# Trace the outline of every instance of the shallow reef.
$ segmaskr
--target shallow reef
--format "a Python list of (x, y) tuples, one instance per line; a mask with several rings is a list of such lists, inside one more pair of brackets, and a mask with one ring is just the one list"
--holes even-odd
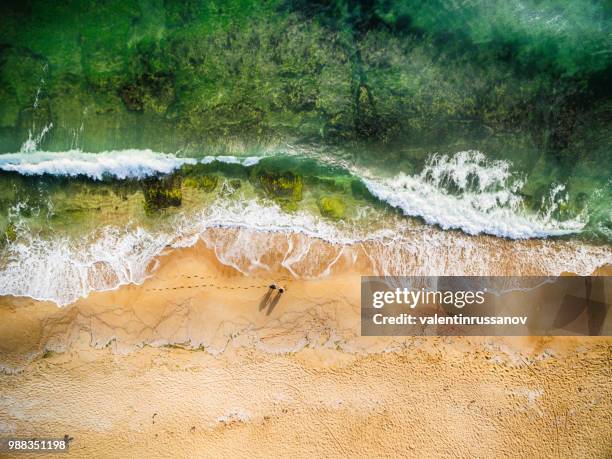
[(179, 207), (182, 203), (181, 177), (177, 175), (171, 175), (167, 176), (150, 178), (142, 182), (144, 198), (144, 207), (146, 212), (150, 213), (168, 207)]
[(598, 137), (598, 143), (609, 141), (606, 123), (595, 122), (610, 109), (607, 104), (611, 59), (606, 46), (611, 14), (606, 2), (577, 1), (562, 5), (549, 1), (507, 2), (469, 2), (456, 11), (450, 2), (428, 2), (336, 0), (329, 2), (231, 0), (226, 2), (69, 1), (60, 3), (42, 0), (26, 2), (3, 2), (0, 13), (0, 151), (16, 151), (28, 134), (54, 123), (41, 145), (52, 150), (76, 147), (89, 151), (126, 147), (147, 147), (162, 151), (178, 151), (237, 139), (257, 145), (286, 140), (333, 143), (372, 141), (384, 144), (447, 145), (467, 136), (476, 139), (504, 133), (524, 132), (539, 149), (561, 159), (578, 155), (598, 157), (598, 148), (575, 148), (580, 143)]
[(326, 196), (320, 198), (317, 203), (320, 211), (323, 216), (329, 217), (335, 219), (339, 219), (344, 216), (346, 207), (343, 201), (337, 197), (331, 196)]

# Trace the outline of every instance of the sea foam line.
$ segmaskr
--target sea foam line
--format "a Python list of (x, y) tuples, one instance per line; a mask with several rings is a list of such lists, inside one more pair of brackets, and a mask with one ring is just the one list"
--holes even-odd
[(150, 150), (141, 150), (133, 149), (95, 153), (85, 153), (79, 150), (74, 150), (62, 152), (25, 152), (4, 154), (0, 155), (0, 170), (15, 172), (25, 175), (42, 175), (46, 174), (71, 177), (84, 176), (94, 180), (101, 180), (108, 176), (118, 179), (141, 179), (159, 174), (169, 174), (186, 164), (194, 165), (198, 163), (209, 164), (216, 161), (231, 164), (241, 164), (248, 167), (256, 164), (262, 157), (206, 156), (200, 159), (180, 157), (171, 154), (157, 153)]
[[(52, 301), (61, 306), (70, 304), (94, 291), (112, 290), (126, 284), (137, 284), (143, 282), (151, 272), (150, 263), (168, 248), (185, 248), (196, 244), (208, 229), (218, 228), (246, 230), (261, 234), (283, 233), (288, 234), (302, 234), (307, 237), (338, 243), (352, 243), (358, 239), (343, 236), (338, 229), (329, 223), (305, 213), (288, 215), (275, 204), (263, 205), (253, 201), (238, 202), (219, 200), (215, 205), (196, 214), (178, 216), (171, 225), (172, 232), (162, 230), (152, 231), (136, 226), (120, 229), (113, 226), (104, 227), (95, 235), (91, 234), (84, 238), (55, 237), (49, 240), (44, 240), (32, 235), (24, 228), (18, 239), (5, 248), (4, 258), (0, 264), (0, 295), (24, 296), (44, 301)], [(217, 254), (221, 262), (232, 265), (230, 252)], [(250, 242), (241, 248), (247, 258), (253, 254), (254, 246)]]
[(554, 210), (565, 198), (559, 195), (563, 186), (552, 186), (549, 205), (539, 213), (528, 213), (520, 192), (524, 182), (510, 173), (510, 164), (505, 161), (488, 161), (482, 153), (477, 151), (463, 151), (451, 156), (445, 155), (432, 155), (423, 170), (419, 174), (409, 175), (402, 172), (393, 177), (385, 178), (372, 177), (366, 170), (354, 171), (362, 180), (372, 195), (403, 212), (406, 216), (419, 217), (429, 224), (438, 225), (443, 229), (459, 229), (470, 235), (486, 234), (513, 239), (525, 239), (567, 235), (581, 232), (588, 220), (582, 215), (562, 222), (552, 217)]
[[(7, 246), (0, 270), (0, 295), (26, 296), (41, 300), (50, 300), (61, 306), (72, 303), (94, 291), (112, 290), (122, 285), (142, 283), (155, 269), (153, 262), (170, 248), (190, 247), (201, 241), (213, 249), (219, 261), (246, 274), (262, 269), (266, 271), (275, 268), (261, 263), (271, 255), (281, 251), (275, 259), (295, 276), (314, 277), (329, 275), (329, 268), (342, 256), (355, 257), (361, 254), (369, 258), (372, 272), (363, 274), (393, 275), (508, 275), (507, 263), (514, 274), (557, 275), (564, 271), (571, 271), (581, 275), (589, 274), (598, 267), (612, 262), (612, 252), (608, 249), (567, 242), (511, 242), (496, 238), (487, 239), (475, 238), (456, 232), (446, 232), (426, 227), (410, 227), (398, 220), (397, 227), (386, 227), (378, 231), (367, 231), (357, 228), (341, 228), (315, 216), (303, 213), (289, 215), (276, 205), (247, 201), (239, 202), (219, 200), (214, 206), (195, 215), (178, 217), (169, 226), (170, 230), (149, 230), (136, 226), (121, 229), (109, 226), (86, 238), (53, 237), (50, 241), (26, 234)], [(230, 231), (208, 232), (213, 228), (236, 229), (238, 233)], [(328, 259), (329, 264), (321, 267), (321, 261)], [(287, 245), (279, 244), (286, 237)]]

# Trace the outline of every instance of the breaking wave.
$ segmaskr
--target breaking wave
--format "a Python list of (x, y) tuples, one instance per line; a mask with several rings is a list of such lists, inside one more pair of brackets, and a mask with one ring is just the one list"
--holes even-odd
[(524, 239), (566, 235), (580, 232), (586, 226), (586, 219), (582, 215), (574, 219), (559, 221), (552, 216), (557, 206), (564, 201), (563, 186), (551, 187), (550, 199), (543, 211), (536, 214), (528, 214), (520, 192), (524, 182), (511, 173), (509, 163), (505, 161), (488, 161), (482, 153), (477, 151), (464, 151), (451, 156), (434, 154), (419, 174), (409, 175), (401, 172), (394, 177), (385, 179), (362, 178), (370, 192), (379, 199), (400, 210), (407, 216), (420, 217), (430, 224), (437, 224), (443, 229), (459, 229), (470, 235), (487, 234), (514, 239)]
[[(587, 221), (586, 214), (562, 221), (553, 218), (555, 209), (566, 199), (562, 185), (551, 185), (549, 201), (538, 214), (526, 210), (520, 191), (524, 182), (512, 173), (508, 162), (487, 160), (484, 154), (478, 151), (463, 151), (452, 155), (432, 155), (421, 172), (411, 175), (401, 172), (393, 177), (381, 179), (380, 174), (366, 169), (358, 169), (350, 165), (343, 166), (364, 183), (373, 196), (393, 207), (400, 209), (406, 216), (422, 218), (426, 223), (438, 225), (443, 229), (458, 229), (470, 235), (485, 234), (516, 239), (536, 238), (567, 235), (581, 232)], [(123, 150), (92, 154), (75, 150), (55, 153), (47, 152), (0, 154), (0, 170), (15, 172), (26, 175), (84, 176), (94, 180), (107, 178), (124, 179), (142, 179), (154, 175), (171, 173), (185, 165), (219, 163), (236, 164), (251, 168), (265, 157), (209, 156), (190, 158), (144, 150)]]
[(214, 207), (191, 217), (181, 216), (172, 223), (172, 231), (149, 231), (137, 226), (120, 229), (109, 225), (87, 238), (54, 237), (50, 241), (27, 236), (10, 245), (0, 267), (0, 295), (25, 296), (67, 305), (93, 292), (113, 289), (125, 284), (140, 283), (155, 271), (159, 258), (170, 250), (193, 246), (200, 241), (213, 251), (219, 261), (247, 275), (284, 270), (295, 277), (316, 278), (330, 274), (335, 265), (358, 269), (362, 275), (556, 275), (568, 271), (583, 275), (589, 274), (599, 267), (612, 262), (612, 252), (606, 247), (587, 246), (571, 241), (513, 241), (489, 237), (471, 237), (458, 232), (446, 232), (423, 226), (410, 226), (399, 221), (396, 227), (369, 232), (339, 227), (324, 220), (305, 213), (289, 215), (275, 205), (265, 205), (252, 201), (239, 202), (219, 201)]
[(178, 157), (172, 154), (156, 153), (150, 150), (125, 150), (96, 153), (87, 153), (77, 150), (62, 152), (25, 152), (5, 154), (0, 155), (0, 170), (11, 172), (16, 172), (23, 175), (48, 175), (75, 177), (84, 176), (94, 180), (101, 180), (105, 178), (128, 179), (141, 179), (154, 175), (172, 173), (183, 165), (200, 163), (207, 164), (216, 161), (231, 164), (242, 164), (248, 167), (255, 164), (262, 158), (258, 157), (208, 156), (199, 159)]
[(592, 246), (576, 240), (547, 240), (546, 237), (580, 232), (585, 225), (586, 215), (563, 221), (555, 219), (555, 210), (568, 199), (563, 186), (553, 184), (540, 212), (528, 212), (521, 193), (523, 179), (512, 172), (510, 162), (489, 160), (479, 151), (465, 151), (450, 155), (432, 155), (418, 174), (400, 172), (393, 176), (351, 164), (342, 164), (341, 172), (333, 158), (319, 158), (316, 171), (312, 173), (312, 157), (308, 156), (309, 165), (293, 162), (286, 164), (288, 156), (208, 156), (189, 158), (143, 150), (124, 150), (92, 154), (76, 150), (64, 152), (26, 152), (0, 155), (0, 170), (29, 175), (85, 176), (92, 180), (115, 179), (142, 179), (150, 176), (173, 173), (185, 165), (219, 163), (236, 164), (247, 169), (264, 160), (278, 170), (317, 174), (319, 170), (349, 178), (350, 183), (361, 181), (374, 198), (408, 216), (420, 217), (428, 224), (461, 231), (443, 231), (388, 212), (378, 213), (376, 229), (366, 220), (371, 217), (333, 221), (319, 215), (316, 207), (288, 212), (276, 204), (245, 195), (219, 196), (204, 208), (181, 212), (153, 229), (145, 229), (139, 220), (125, 227), (104, 226), (91, 233), (78, 236), (55, 233), (44, 239), (17, 225), (11, 230), (20, 233), (2, 247), (0, 262), (0, 295), (25, 296), (67, 305), (95, 291), (109, 290), (125, 284), (143, 282), (155, 269), (159, 256), (174, 248), (189, 247), (201, 241), (214, 252), (219, 261), (248, 275), (261, 271), (285, 270), (292, 276), (314, 278), (329, 274), (333, 268), (343, 264), (363, 274), (396, 275), (556, 275), (566, 271), (585, 275), (604, 265), (612, 263), (612, 251), (609, 246)]

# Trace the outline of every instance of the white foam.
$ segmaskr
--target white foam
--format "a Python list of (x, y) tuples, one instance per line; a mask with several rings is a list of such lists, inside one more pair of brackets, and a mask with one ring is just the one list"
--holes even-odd
[[(401, 210), (407, 216), (422, 217), (428, 224), (436, 224), (445, 229), (459, 229), (471, 235), (486, 234), (515, 239), (522, 239), (564, 235), (580, 232), (587, 223), (582, 217), (561, 222), (552, 217), (556, 201), (550, 203), (541, 214), (528, 214), (519, 191), (523, 184), (521, 180), (512, 176), (508, 162), (502, 161), (487, 161), (482, 153), (475, 151), (463, 151), (452, 156), (434, 155), (420, 174), (411, 175), (400, 173), (393, 178), (381, 179), (367, 177), (367, 171), (361, 171), (364, 183), (374, 196)], [(560, 189), (554, 186), (551, 192), (556, 196)]]
[(185, 164), (209, 164), (215, 161), (230, 164), (240, 164), (247, 167), (257, 164), (262, 158), (255, 156), (244, 157), (230, 156), (206, 156), (202, 159), (179, 157), (171, 154), (157, 153), (150, 150), (139, 150), (135, 149), (103, 152), (99, 153), (85, 153), (79, 150), (73, 150), (62, 152), (46, 152), (34, 151), (40, 139), (29, 139), (20, 153), (0, 154), (0, 170), (16, 172), (25, 175), (40, 175), (47, 174), (59, 176), (86, 176), (94, 180), (101, 180), (106, 177), (113, 177), (119, 179), (142, 179), (153, 175), (171, 173)]
[[(20, 153), (31, 153), (36, 151), (44, 138), (49, 132), (53, 127), (53, 123), (48, 123), (50, 124), (44, 126), (40, 133), (33, 135), (32, 129), (29, 129), (28, 133), (28, 137), (20, 147)], [(37, 106), (37, 104), (39, 93), (37, 93), (36, 99), (34, 107), (35, 109)]]
[(0, 275), (0, 295), (26, 296), (45, 301), (52, 301), (60, 305), (66, 305), (86, 296), (91, 292), (109, 290), (128, 283), (139, 283), (145, 279), (150, 263), (171, 241), (166, 234), (153, 234), (139, 227), (121, 230), (114, 227), (105, 227), (99, 234), (86, 238), (73, 239), (66, 237), (57, 237), (50, 240), (45, 240), (32, 236), (26, 236), (11, 244), (6, 259), (2, 260)]
[(172, 172), (184, 164), (196, 164), (197, 160), (190, 158), (180, 158), (170, 154), (156, 153), (150, 150), (130, 150), (112, 151), (97, 153), (84, 153), (78, 150), (62, 152), (13, 153), (0, 155), (0, 169), (6, 171), (13, 171), (25, 175), (37, 175), (48, 174), (60, 176), (76, 176), (83, 175), (95, 180), (101, 180), (105, 177), (114, 177), (120, 179), (139, 179), (160, 173), (165, 174)]
[(612, 253), (608, 248), (594, 247), (572, 242), (540, 241), (536, 243), (489, 238), (475, 238), (456, 232), (445, 232), (421, 225), (408, 227), (401, 222), (378, 231), (338, 226), (306, 213), (286, 214), (277, 205), (248, 201), (221, 201), (195, 215), (183, 215), (174, 220), (167, 231), (161, 230), (149, 231), (137, 226), (127, 228), (105, 227), (97, 235), (83, 238), (54, 237), (50, 241), (23, 234), (6, 248), (5, 256), (0, 263), (0, 295), (28, 296), (36, 299), (53, 301), (59, 305), (67, 305), (95, 291), (108, 290), (129, 283), (142, 283), (154, 270), (153, 261), (170, 247), (189, 247), (201, 240), (214, 251), (219, 261), (246, 274), (283, 268), (296, 277), (314, 278), (328, 275), (335, 264), (343, 257), (350, 261), (359, 256), (367, 256), (372, 270), (363, 274), (391, 275), (556, 275), (568, 270), (581, 275), (589, 274), (598, 267), (612, 262)]
[(346, 228), (344, 229), (342, 224), (335, 225), (312, 214), (301, 211), (290, 214), (282, 211), (278, 205), (271, 203), (264, 204), (252, 199), (248, 200), (236, 199), (234, 200), (218, 200), (215, 205), (202, 211), (195, 220), (198, 231), (200, 232), (212, 227), (231, 228), (238, 228), (261, 232), (281, 232), (300, 233), (310, 237), (321, 239), (331, 243), (351, 244), (361, 239)]

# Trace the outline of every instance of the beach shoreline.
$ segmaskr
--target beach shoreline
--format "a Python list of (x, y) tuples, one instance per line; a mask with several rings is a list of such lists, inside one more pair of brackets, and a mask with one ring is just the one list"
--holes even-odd
[[(606, 455), (611, 393), (609, 355), (612, 342), (609, 337), (360, 337), (359, 284), (365, 266), (352, 258), (339, 257), (325, 277), (306, 279), (293, 277), (285, 268), (254, 270), (249, 276), (219, 261), (218, 251), (201, 241), (191, 247), (171, 250), (160, 258), (158, 267), (141, 285), (125, 285), (111, 291), (95, 292), (67, 307), (25, 298), (2, 297), (0, 301), (0, 385), (3, 389), (0, 413), (1, 434), (74, 436), (71, 452), (79, 457), (154, 456), (232, 455), (258, 457), (282, 454), (305, 458), (308, 454), (333, 456), (390, 454), (411, 455), (498, 455), (513, 449), (529, 454), (599, 456)], [(273, 303), (279, 289), (270, 292), (270, 283), (287, 290)], [(248, 447), (236, 438), (251, 438)]]

